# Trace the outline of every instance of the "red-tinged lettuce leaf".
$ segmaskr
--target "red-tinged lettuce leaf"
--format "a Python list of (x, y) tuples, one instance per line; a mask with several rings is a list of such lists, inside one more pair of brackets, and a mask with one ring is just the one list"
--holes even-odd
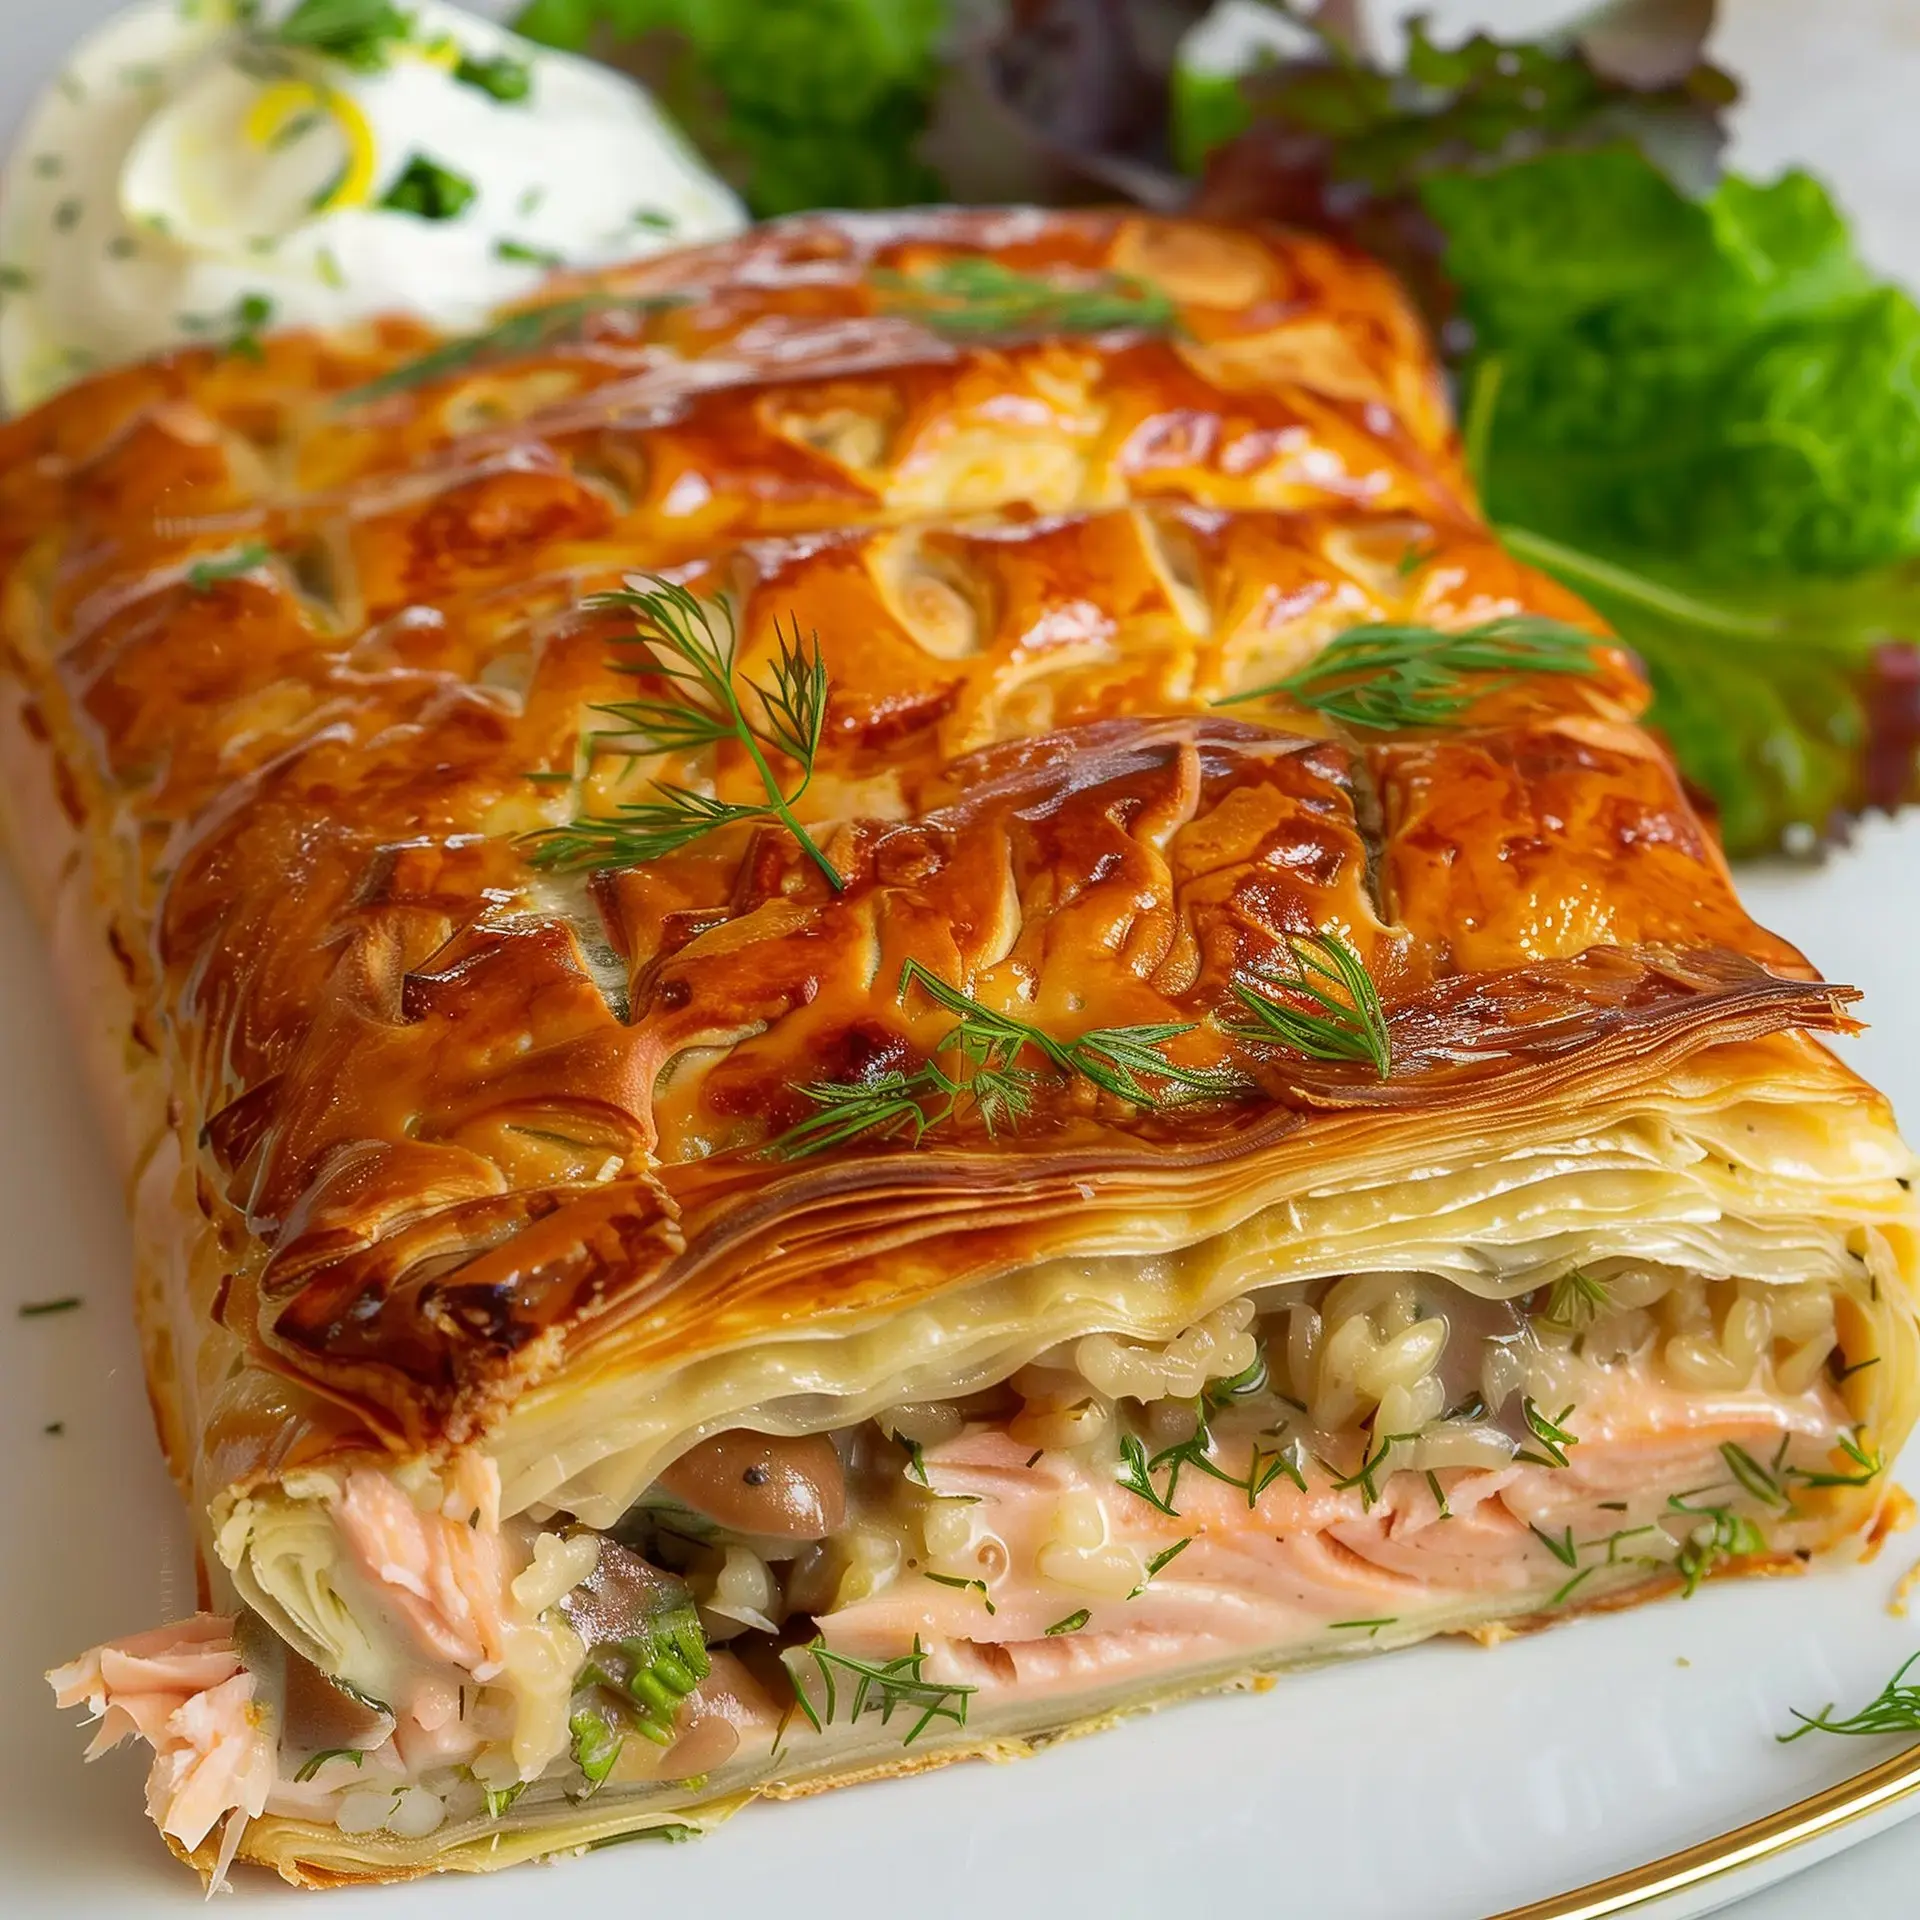
[(1172, 93), (1175, 58), (1183, 35), (1208, 12), (1212, 0), (1009, 0), (996, 22), (959, 43), (923, 149), (960, 199), (1005, 197), (1008, 183), (1030, 182), (1053, 202), (1116, 194), (1169, 211), (1182, 206), (1192, 190), (1171, 160)]
[(1392, 69), (1365, 57), (1346, 36), (1321, 29), (1314, 57), (1268, 64), (1237, 83), (1244, 130), (1209, 152), (1194, 212), (1221, 218), (1269, 217), (1330, 232), (1384, 258), (1404, 276), (1437, 325), (1455, 310), (1450, 279), (1442, 264), (1446, 236), (1423, 193), (1433, 179), (1495, 171), (1542, 154), (1627, 146), (1649, 157), (1686, 192), (1703, 193), (1714, 180), (1737, 83), (1702, 56), (1713, 0), (1617, 0), (1569, 29), (1531, 42), (1505, 42), (1477, 33), (1453, 48), (1438, 45), (1418, 17), (1409, 23), (1404, 65)]

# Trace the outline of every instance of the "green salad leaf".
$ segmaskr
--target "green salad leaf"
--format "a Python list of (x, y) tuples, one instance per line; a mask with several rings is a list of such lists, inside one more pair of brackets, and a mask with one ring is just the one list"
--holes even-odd
[[(1736, 855), (1814, 844), (1852, 811), (1919, 797), (1920, 636), (1920, 307), (1861, 261), (1843, 216), (1819, 181), (1799, 170), (1758, 182), (1710, 166), (1732, 83), (1699, 57), (1712, 9), (1616, 6), (1557, 38), (1503, 43), (1481, 34), (1448, 49), (1415, 26), (1398, 65), (1383, 65), (1326, 31), (1304, 56), (1273, 59), (1237, 85), (1240, 134), (1210, 156), (1203, 209), (1280, 212), (1386, 253), (1407, 275), (1452, 349), (1467, 455), (1491, 519), (1514, 551), (1584, 594), (1643, 658), (1655, 695), (1651, 714)], [(1668, 42), (1623, 59), (1621, 37), (1651, 24)], [(1214, 96), (1201, 113), (1215, 134), (1234, 117)]]
[(1584, 593), (1643, 658), (1655, 692), (1654, 716), (1693, 782), (1716, 802), (1728, 850), (1741, 855), (1818, 835), (1864, 803), (1897, 804), (1912, 778), (1874, 749), (1889, 652), (1920, 631), (1920, 312), (1905, 292), (1874, 282), (1824, 188), (1800, 171), (1763, 184), (1728, 176), (1704, 199), (1688, 199), (1640, 152), (1620, 148), (1539, 156), (1489, 173), (1437, 175), (1422, 186), (1422, 202), (1447, 235), (1446, 268), (1474, 337), (1461, 365), (1471, 456), (1489, 513), (1514, 549)]
[(660, 75), (668, 104), (705, 153), (735, 179), (756, 215), (768, 216), (813, 207), (877, 207), (939, 199), (939, 182), (913, 151), (926, 122), (938, 70), (935, 56), (947, 22), (948, 0), (534, 0), (514, 22), (517, 31), (537, 41), (579, 52), (600, 36), (619, 46), (650, 40), (678, 51)]

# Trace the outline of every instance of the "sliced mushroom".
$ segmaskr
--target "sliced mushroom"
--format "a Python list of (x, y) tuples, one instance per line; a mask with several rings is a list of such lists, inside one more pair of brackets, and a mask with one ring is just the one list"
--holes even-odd
[(721, 1526), (740, 1533), (791, 1539), (818, 1539), (841, 1528), (846, 1514), (845, 1476), (838, 1453), (827, 1436), (779, 1437), (732, 1429), (700, 1443), (672, 1463), (660, 1477), (660, 1484), (674, 1497)]
[(243, 1662), (255, 1681), (255, 1702), (269, 1732), (289, 1751), (309, 1753), (343, 1749), (368, 1750), (381, 1746), (392, 1734), (395, 1722), (389, 1710), (334, 1679), (292, 1647), (249, 1610), (242, 1609), (236, 1620), (235, 1641)]
[(599, 1551), (593, 1571), (556, 1603), (565, 1618), (589, 1648), (652, 1633), (673, 1616), (693, 1619), (694, 1603), (687, 1585), (675, 1575), (657, 1569), (638, 1554), (609, 1537), (598, 1535)]

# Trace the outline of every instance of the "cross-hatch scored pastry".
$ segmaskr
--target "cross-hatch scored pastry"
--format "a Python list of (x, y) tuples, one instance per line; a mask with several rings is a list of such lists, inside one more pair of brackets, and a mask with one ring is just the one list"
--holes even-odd
[(549, 293), (484, 337), (442, 343), (403, 323), (104, 374), (0, 430), (6, 799), (132, 1186), (144, 1352), (168, 1455), (200, 1528), (213, 1610), (83, 1656), (55, 1684), (155, 1744), (154, 1817), (203, 1872), (252, 1857), (308, 1884), (495, 1865), (632, 1835), (682, 1836), (763, 1795), (1040, 1743), (1128, 1708), (1307, 1660), (1635, 1599), (1856, 1540), (1872, 1522), (1916, 1395), (1914, 1165), (1881, 1101), (1809, 1035), (1847, 1029), (1847, 994), (1752, 922), (1642, 711), (1640, 672), (1577, 601), (1507, 557), (1476, 518), (1426, 344), (1382, 272), (1315, 239), (1103, 213), (805, 217)]

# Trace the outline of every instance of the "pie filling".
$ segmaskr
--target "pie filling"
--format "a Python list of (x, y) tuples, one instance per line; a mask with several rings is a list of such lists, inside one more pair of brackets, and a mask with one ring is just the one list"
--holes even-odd
[(1246, 1674), (1579, 1607), (1658, 1582), (1687, 1591), (1728, 1563), (1807, 1555), (1836, 1537), (1835, 1505), (1881, 1470), (1849, 1384), (1875, 1362), (1864, 1282), (1761, 1284), (1604, 1260), (1513, 1301), (1489, 1301), (1435, 1276), (1365, 1272), (1243, 1297), (1156, 1346), (1101, 1332), (1055, 1346), (989, 1389), (797, 1438), (726, 1429), (685, 1450), (609, 1530), (500, 1514), (491, 1463), (302, 1472), (226, 1510), (216, 1544), (245, 1605), (97, 1650), (55, 1677), (63, 1699), (105, 1712), (104, 1743), (137, 1731), (157, 1747), (150, 1798), (164, 1829), (195, 1849), (231, 1809), (285, 1817), (286, 1846), (313, 1862), (347, 1839), (354, 1859), (453, 1864), (466, 1846), (541, 1852), (634, 1832), (679, 1836), (760, 1791), (914, 1756), (1044, 1738), (1100, 1714)]

